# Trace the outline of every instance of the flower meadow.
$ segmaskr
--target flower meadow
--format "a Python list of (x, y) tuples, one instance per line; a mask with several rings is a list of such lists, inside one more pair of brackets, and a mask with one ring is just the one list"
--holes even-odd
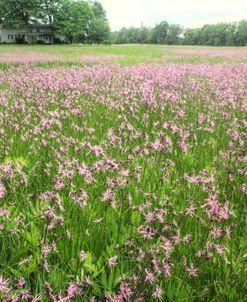
[(201, 48), (195, 49), (189, 48), (185, 48), (183, 49), (179, 49), (175, 50), (176, 53), (184, 55), (195, 55), (201, 57), (203, 57), (207, 59), (209, 57), (215, 57), (232, 59), (239, 60), (243, 59), (247, 59), (247, 50), (245, 49), (241, 49), (241, 48), (237, 50), (235, 49), (227, 49), (229, 48), (223, 49), (215, 49), (217, 50), (209, 49), (205, 49)]
[(5, 53), (0, 56), (0, 64), (18, 64), (18, 65), (30, 63), (31, 64), (53, 63), (54, 64), (55, 62), (62, 63), (80, 63), (78, 62), (87, 63), (94, 63), (94, 64), (98, 63), (98, 64), (106, 62), (111, 62), (118, 59), (124, 58), (124, 56), (116, 55), (84, 55), (80, 56), (70, 57), (66, 60), (64, 57), (60, 56), (51, 55), (42, 53), (34, 53), (36, 52), (23, 54), (18, 52), (17, 52), (15, 53), (7, 54)]
[(247, 86), (247, 64), (199, 64), (177, 63), (171, 64), (141, 64), (126, 66), (107, 64), (84, 66), (57, 66), (41, 67), (25, 64), (0, 71), (0, 294), (0, 301), (7, 302), (31, 301), (74, 302), (175, 301), (247, 301), (247, 239), (246, 210), (247, 176), (246, 166)]
[(0, 63), (9, 64), (19, 64), (33, 63), (50, 62), (60, 61), (63, 59), (62, 58), (46, 54), (38, 53), (29, 53), (25, 54), (19, 53), (15, 53), (7, 54), (5, 53), (0, 56)]

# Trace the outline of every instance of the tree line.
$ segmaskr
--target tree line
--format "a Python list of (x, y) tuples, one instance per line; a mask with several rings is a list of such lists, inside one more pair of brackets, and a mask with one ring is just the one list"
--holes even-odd
[(141, 26), (137, 28), (132, 27), (128, 28), (123, 27), (120, 31), (111, 33), (105, 10), (100, 2), (88, 0), (0, 0), (0, 21), (5, 27), (14, 28), (20, 28), (27, 27), (31, 24), (47, 24), (59, 33), (66, 35), (72, 43), (114, 43), (118, 44), (135, 43), (142, 43), (177, 45), (181, 44), (188, 45), (238, 46), (242, 46), (247, 45), (247, 20), (233, 23), (220, 23), (212, 25), (208, 24), (196, 29), (184, 28), (177, 24), (170, 24), (164, 21), (151, 28)]
[(71, 42), (80, 43), (101, 43), (110, 38), (110, 29), (105, 10), (100, 2), (96, 1), (70, 0), (0, 0), (0, 22), (4, 26), (10, 28), (20, 28), (27, 27), (31, 24), (46, 24), (58, 32), (67, 36)]
[(119, 31), (113, 33), (114, 41), (116, 44), (137, 43), (164, 44), (173, 45), (177, 45), (181, 44), (186, 45), (200, 45), (223, 46), (243, 46), (247, 45), (247, 20), (243, 20), (239, 22), (229, 23), (208, 24), (199, 28), (191, 29), (189, 28), (185, 29), (181, 26), (176, 24), (169, 24), (168, 22), (164, 21), (151, 28), (140, 26), (142, 27), (136, 28), (132, 27), (128, 28), (123, 28)]

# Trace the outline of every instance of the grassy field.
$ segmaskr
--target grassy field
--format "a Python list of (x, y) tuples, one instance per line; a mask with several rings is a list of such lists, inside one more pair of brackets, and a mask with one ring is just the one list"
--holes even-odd
[(135, 301), (204, 302), (247, 301), (247, 248), (246, 201), (247, 185), (246, 174), (247, 48), (186, 47), (133, 45), (115, 46), (28, 46), (0, 45), (0, 301), (64, 302), (103, 301), (114, 302)]
[[(43, 54), (49, 55), (55, 57), (59, 57), (61, 61), (71, 62), (78, 61), (81, 57), (90, 56), (95, 57), (96, 63), (102, 63), (101, 59), (97, 56), (108, 56), (110, 61), (123, 65), (127, 65), (141, 63), (222, 63), (226, 63), (247, 62), (247, 48), (245, 47), (240, 48), (234, 47), (212, 47), (190, 46), (174, 46), (152, 45), (123, 45), (101, 46), (69, 45), (62, 46), (58, 45), (47, 46), (43, 45), (35, 45), (31, 46), (21, 45), (0, 45), (0, 55), (12, 55), (18, 58), (18, 55)], [(0, 58), (0, 63), (4, 64), (4, 59)]]

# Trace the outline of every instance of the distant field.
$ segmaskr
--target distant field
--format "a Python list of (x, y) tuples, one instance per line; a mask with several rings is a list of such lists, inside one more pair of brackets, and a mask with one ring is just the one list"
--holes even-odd
[[(69, 45), (54, 45), (50, 46), (40, 45), (29, 46), (21, 45), (0, 45), (0, 55), (13, 55), (17, 59), (20, 54), (24, 56), (37, 54), (50, 55), (50, 61), (58, 59), (68, 62), (75, 61), (80, 61), (86, 63), (96, 62), (101, 63), (106, 61), (115, 63), (124, 64), (149, 63), (153, 62), (160, 63), (179, 63), (183, 62), (188, 63), (198, 63), (202, 62), (217, 63), (222, 63), (247, 62), (247, 47), (212, 47), (190, 46), (172, 46), (150, 45), (123, 45), (101, 46)], [(109, 56), (103, 60), (98, 56)], [(0, 63), (4, 64), (4, 58), (0, 58)], [(90, 61), (89, 55), (92, 57)]]
[(70, 45), (62, 46), (20, 46), (0, 45), (0, 302), (157, 302), (247, 302), (247, 296), (247, 224), (246, 215), (247, 171), (246, 136), (247, 118), (247, 48), (184, 47), (143, 45), (99, 46)]

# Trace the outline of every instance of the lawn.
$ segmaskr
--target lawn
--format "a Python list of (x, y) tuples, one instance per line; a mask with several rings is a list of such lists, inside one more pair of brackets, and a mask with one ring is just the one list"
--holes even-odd
[(84, 302), (105, 301), (111, 302), (138, 301), (172, 301), (243, 302), (247, 300), (247, 246), (246, 203), (247, 183), (246, 172), (247, 48), (184, 47), (143, 45), (92, 46), (76, 45), (54, 46), (28, 46), (0, 45), (0, 287), (0, 301)]
[[(5, 55), (14, 56), (18, 61), (18, 55), (33, 56), (34, 54), (43, 55), (49, 55), (55, 58), (60, 58), (60, 61), (72, 62), (77, 61), (81, 61), (87, 63), (92, 61), (98, 63), (102, 63), (102, 59), (98, 56), (106, 56), (105, 60), (123, 65), (126, 65), (142, 63), (240, 63), (247, 62), (247, 47), (213, 47), (191, 46), (144, 45), (113, 45), (109, 46), (95, 45), (90, 46), (80, 45), (53, 45), (49, 46), (43, 45), (20, 45), (0, 45), (0, 55), (4, 56), (0, 59), (0, 63), (4, 64)], [(92, 56), (91, 60), (88, 58)]]

